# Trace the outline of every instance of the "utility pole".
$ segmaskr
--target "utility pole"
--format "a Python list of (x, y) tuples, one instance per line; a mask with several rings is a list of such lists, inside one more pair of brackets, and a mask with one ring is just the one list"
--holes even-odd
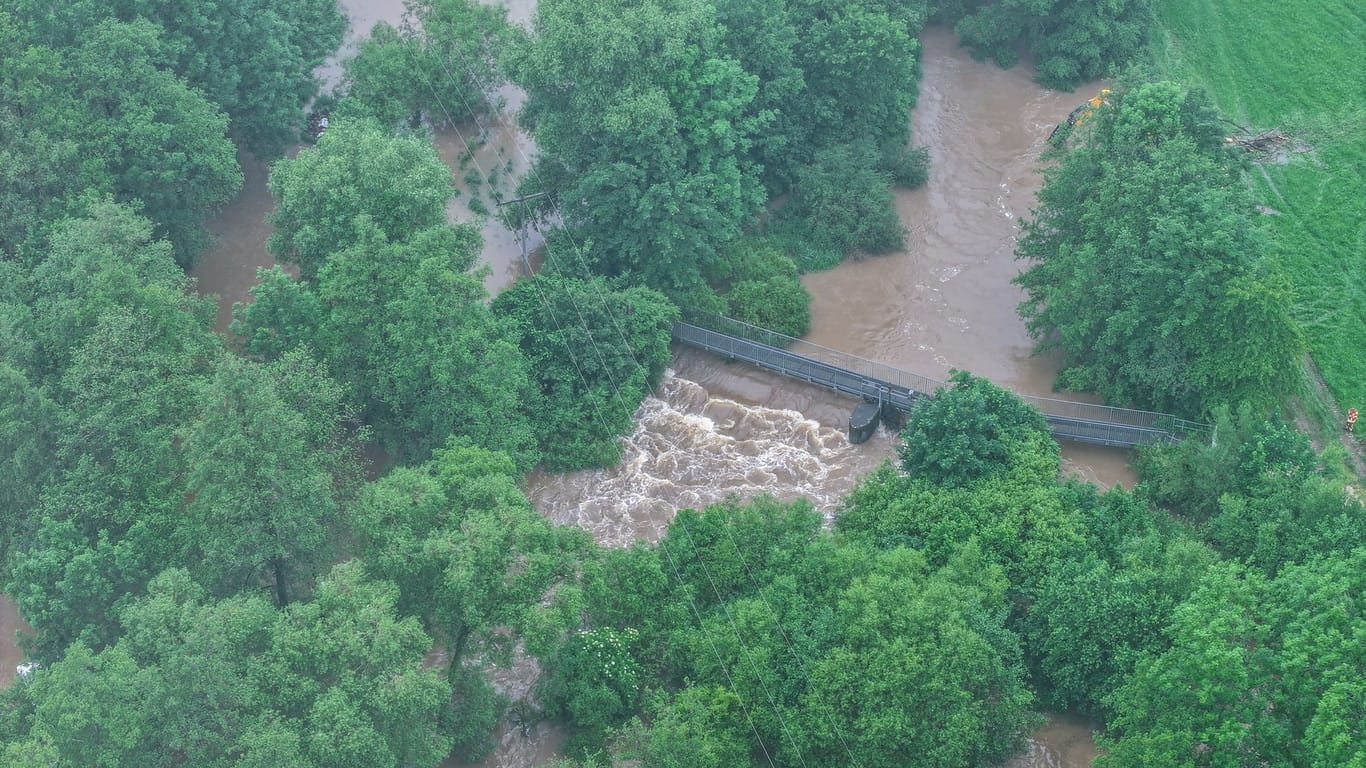
[(517, 238), (520, 246), (522, 259), (528, 276), (532, 274), (527, 245), (526, 228), (529, 217), (525, 202), (548, 194), (542, 191), (504, 201), (495, 201), (495, 207), (501, 207), (509, 204), (518, 203), (523, 203), (523, 214), (519, 221)]

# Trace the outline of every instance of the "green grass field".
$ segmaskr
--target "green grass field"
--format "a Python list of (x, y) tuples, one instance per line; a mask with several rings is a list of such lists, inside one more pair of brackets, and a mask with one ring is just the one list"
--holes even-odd
[(1261, 203), (1281, 213), (1261, 218), (1273, 244), (1273, 253), (1295, 280), (1298, 290), (1296, 313), (1308, 336), (1311, 352), (1339, 405), (1366, 408), (1366, 6), (1358, 0), (1156, 0), (1160, 29), (1154, 47), (1156, 63), (1175, 79), (1208, 89), (1225, 116), (1254, 130), (1279, 128), (1313, 146), (1310, 153), (1292, 155), (1286, 164), (1263, 166), (1251, 176)]

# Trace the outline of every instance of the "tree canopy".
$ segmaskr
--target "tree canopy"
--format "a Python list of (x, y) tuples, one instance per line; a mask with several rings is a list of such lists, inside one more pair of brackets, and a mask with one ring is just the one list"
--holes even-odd
[(45, 225), (65, 215), (80, 215), (83, 201), (90, 195), (112, 194), (119, 201), (139, 206), (176, 248), (177, 260), (186, 264), (207, 240), (202, 226), (206, 217), (237, 193), (242, 179), (232, 144), (226, 136), (227, 120), (219, 108), (175, 73), (161, 67), (165, 54), (157, 26), (140, 18), (126, 23), (107, 18), (91, 24), (68, 45), (46, 44), (29, 36), (8, 16), (0, 15), (0, 34), (9, 53), (0, 62), (0, 144), (12, 148), (0, 156), (8, 165), (0, 174), (0, 198), (13, 203), (0, 226), (1, 245), (10, 254)]
[(633, 273), (646, 284), (675, 294), (701, 283), (701, 270), (718, 260), (721, 246), (736, 236), (764, 201), (755, 166), (743, 157), (768, 120), (749, 109), (757, 94), (757, 79), (726, 53), (715, 8), (703, 0), (636, 0), (626, 3), (597, 0), (549, 0), (538, 5), (531, 41), (510, 62), (514, 80), (529, 92), (522, 118), (535, 135), (546, 165), (558, 166), (564, 186), (553, 190), (570, 229), (589, 246), (584, 250), (597, 272), (612, 275)]
[(1056, 167), (1047, 170), (1038, 205), (1016, 252), (1030, 263), (1016, 281), (1028, 294), (1020, 310), (1041, 350), (1061, 351), (1060, 388), (1097, 391), (1111, 401), (1201, 418), (1221, 403), (1274, 403), (1285, 393), (1304, 340), (1288, 311), (1291, 287), (1264, 258), (1265, 246), (1251, 225), (1252, 205), (1235, 159), (1223, 149), (1219, 130), (1202, 94), (1169, 82), (1142, 83), (1113, 95), (1092, 121), (1083, 146), (1068, 152)]
[(77, 46), (108, 21), (145, 22), (155, 31), (155, 65), (177, 75), (229, 116), (229, 134), (250, 151), (266, 159), (280, 156), (287, 145), (297, 141), (302, 124), (302, 107), (317, 94), (318, 85), (313, 72), (339, 47), (347, 23), (336, 0), (72, 0), (58, 4), (34, 0), (16, 0), (16, 15), (23, 19), (37, 43), (55, 47)]
[(441, 720), (451, 690), (437, 672), (422, 663), (431, 643), (415, 619), (394, 616), (395, 589), (390, 584), (366, 581), (357, 565), (341, 565), (321, 582), (313, 600), (280, 613), (261, 597), (244, 595), (211, 601), (184, 571), (165, 571), (152, 582), (146, 595), (122, 612), (125, 635), (115, 646), (96, 651), (78, 642), (64, 657), (7, 693), (9, 707), (0, 731), (9, 737), (6, 755), (63, 766), (284, 766), (298, 767), (435, 765), (450, 747)]
[(671, 328), (679, 311), (660, 294), (645, 287), (616, 288), (601, 278), (576, 279), (539, 276), (524, 280), (499, 295), (493, 303), (494, 314), (510, 319), (541, 396), (536, 402), (534, 424), (546, 468), (556, 470), (615, 465), (620, 459), (622, 449), (617, 437), (630, 431), (632, 418), (641, 401), (659, 385), (670, 357)]
[(979, 56), (992, 56), (1003, 66), (1013, 66), (1018, 58), (1017, 47), (1023, 42), (1035, 60), (1039, 80), (1049, 87), (1069, 89), (1084, 81), (1105, 75), (1109, 69), (1127, 64), (1140, 54), (1148, 38), (1153, 21), (1151, 0), (1120, 0), (1101, 3), (1083, 0), (937, 0), (937, 11), (944, 20), (953, 23), (964, 44), (970, 46)]
[(345, 63), (344, 96), (337, 109), (339, 115), (370, 117), (386, 127), (414, 125), (424, 117), (436, 123), (468, 120), (498, 107), (489, 101), (504, 78), (497, 63), (513, 40), (513, 29), (505, 20), (507, 9), (470, 0), (422, 0), (408, 3), (403, 24), (396, 29), (383, 22), (376, 23), (353, 57)]

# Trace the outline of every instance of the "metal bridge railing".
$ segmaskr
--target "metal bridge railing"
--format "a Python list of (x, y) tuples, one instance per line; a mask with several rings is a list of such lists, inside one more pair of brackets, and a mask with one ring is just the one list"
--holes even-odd
[[(717, 316), (693, 316), (690, 323), (680, 323), (675, 335), (683, 339), (701, 343), (719, 352), (745, 357), (753, 355), (752, 347), (733, 343), (736, 338), (777, 348), (791, 354), (921, 393), (931, 394), (947, 385), (943, 382), (736, 320)], [(1021, 399), (1039, 409), (1045, 416), (1142, 428), (1181, 434), (1209, 434), (1210, 426), (1162, 413), (1032, 396), (1020, 395)], [(789, 359), (783, 365), (792, 366)]]

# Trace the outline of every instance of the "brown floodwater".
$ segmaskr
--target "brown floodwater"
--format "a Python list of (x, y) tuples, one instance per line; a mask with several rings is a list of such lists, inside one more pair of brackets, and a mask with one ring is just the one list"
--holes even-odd
[(1003, 768), (1088, 768), (1100, 753), (1095, 742), (1098, 723), (1070, 714), (1051, 714), (1045, 723), (1030, 737), (1026, 751), (1007, 762)]
[(17, 666), (23, 662), (24, 656), (18, 645), (19, 635), (32, 630), (20, 615), (14, 602), (6, 595), (0, 593), (0, 689), (7, 686), (15, 679)]

